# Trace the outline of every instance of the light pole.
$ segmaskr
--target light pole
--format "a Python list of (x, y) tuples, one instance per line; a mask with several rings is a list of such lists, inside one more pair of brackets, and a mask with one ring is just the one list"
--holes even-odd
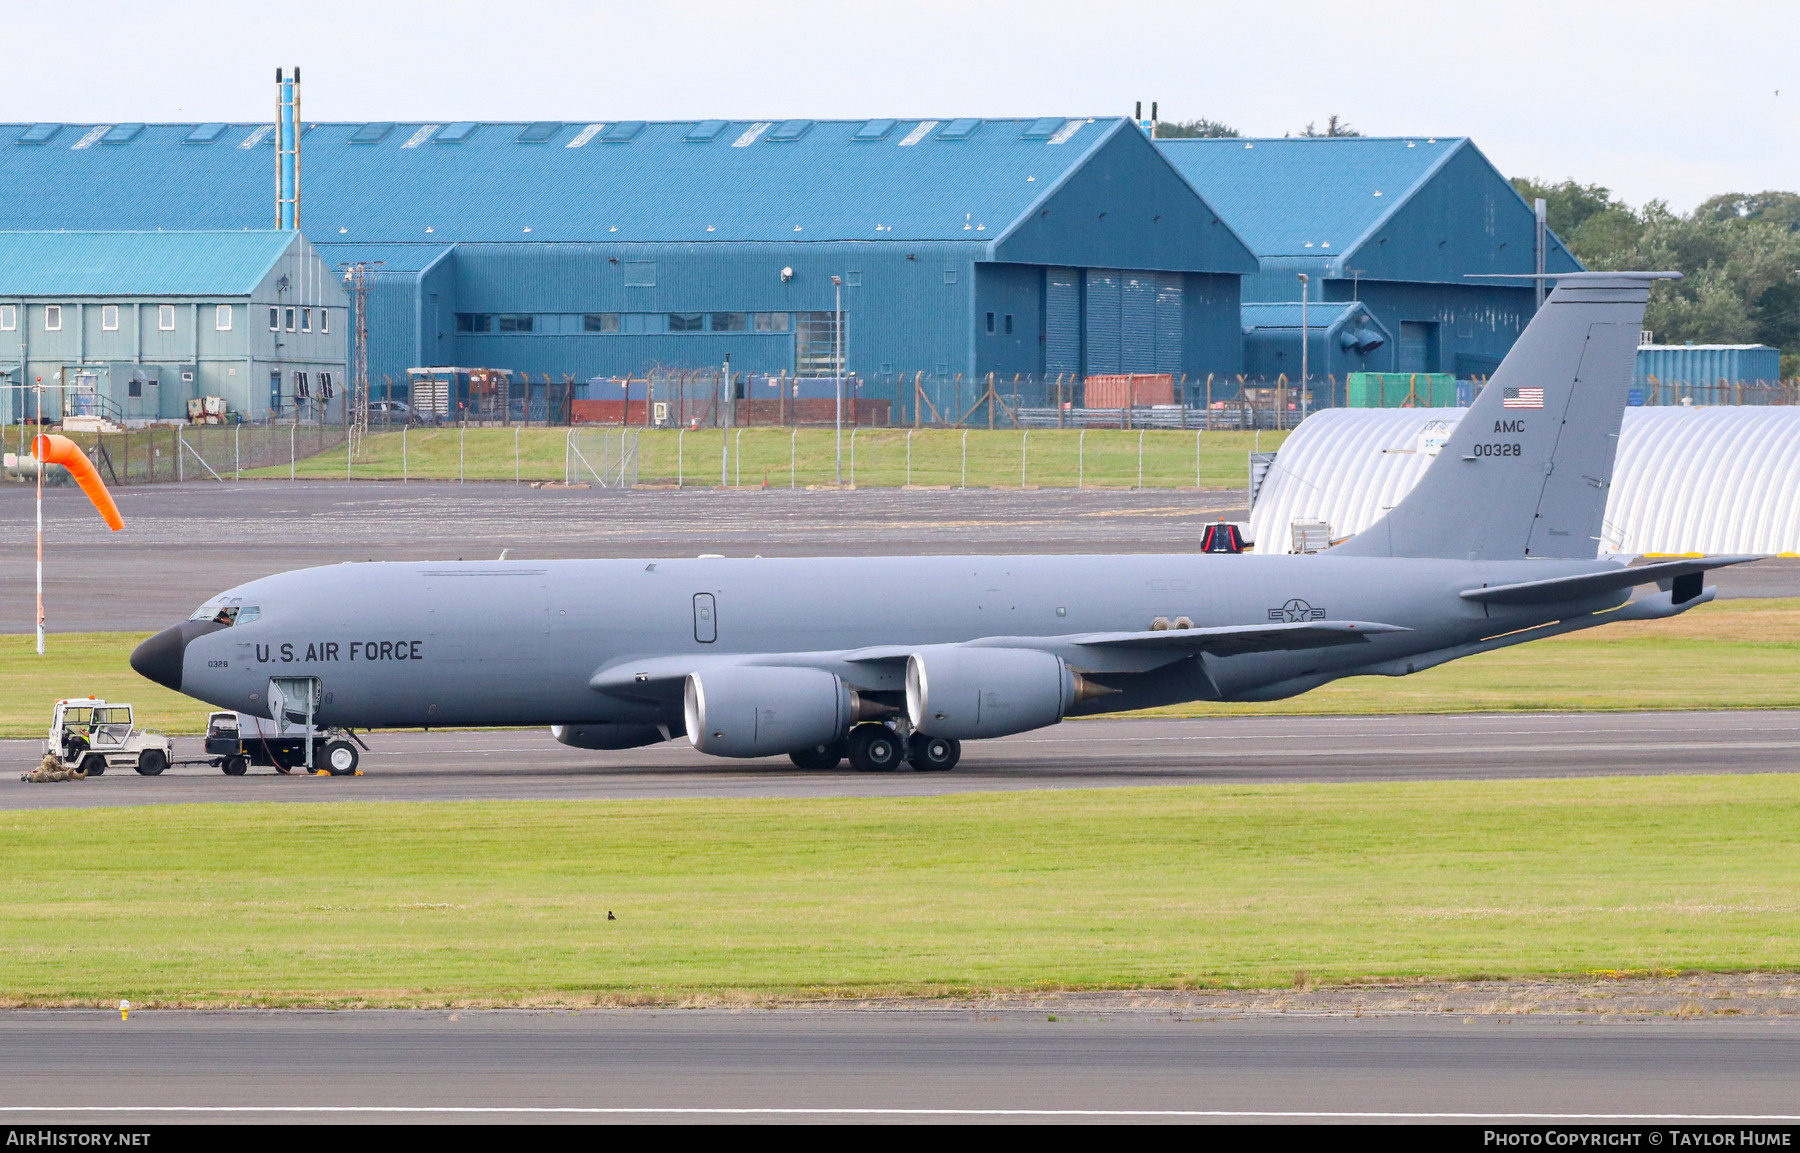
[(834, 287), (834, 358), (835, 366), (836, 484), (841, 488), (843, 484), (842, 441), (842, 411), (844, 390), (842, 348), (842, 312), (841, 299), (842, 277), (833, 274), (831, 281)]
[(1309, 333), (1308, 316), (1308, 293), (1309, 275), (1301, 272), (1298, 276), (1301, 292), (1302, 342), (1301, 374), (1300, 391), (1301, 419), (1304, 420), (1307, 410), (1307, 388)]

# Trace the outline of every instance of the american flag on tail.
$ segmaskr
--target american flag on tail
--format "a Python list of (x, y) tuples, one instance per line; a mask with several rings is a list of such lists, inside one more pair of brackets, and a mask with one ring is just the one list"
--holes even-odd
[(1544, 405), (1544, 389), (1540, 387), (1504, 387), (1502, 395), (1503, 408), (1512, 409), (1542, 409)]

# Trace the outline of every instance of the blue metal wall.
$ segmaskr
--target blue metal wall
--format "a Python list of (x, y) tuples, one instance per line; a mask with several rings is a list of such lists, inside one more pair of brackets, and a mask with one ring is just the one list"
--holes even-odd
[(1702, 385), (1715, 385), (1721, 381), (1764, 381), (1772, 384), (1780, 379), (1780, 349), (1763, 345), (1684, 345), (1680, 346), (1644, 346), (1637, 351), (1636, 380), (1642, 386), (1652, 375), (1663, 385), (1678, 382)]
[[(970, 367), (978, 376), (991, 372), (1007, 378), (1015, 374), (1038, 374), (1044, 370), (1045, 342), (1039, 339), (1043, 329), (1045, 269), (1033, 265), (977, 264), (974, 300), (974, 362)], [(1007, 332), (1010, 317), (1012, 332)]]
[[(1331, 280), (1322, 285), (1326, 301), (1358, 299), (1394, 338), (1353, 371), (1423, 371), (1452, 372), (1461, 377), (1490, 375), (1507, 353), (1535, 311), (1534, 291), (1530, 287), (1374, 282), (1364, 278), (1358, 282)], [(1434, 324), (1438, 335), (1437, 364), (1402, 368), (1401, 327), (1406, 322)]]
[(1192, 381), (1203, 381), (1208, 374), (1227, 376), (1243, 371), (1243, 346), (1240, 316), (1240, 278), (1235, 275), (1191, 273), (1185, 277), (1183, 319), (1185, 324), (1183, 369)]

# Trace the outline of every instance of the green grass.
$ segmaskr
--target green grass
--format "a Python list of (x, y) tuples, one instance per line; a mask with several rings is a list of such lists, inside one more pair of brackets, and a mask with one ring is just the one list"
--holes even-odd
[[(1404, 678), (1352, 678), (1286, 701), (1252, 705), (1192, 704), (1155, 711), (1157, 715), (1424, 713), (1560, 709), (1573, 711), (1694, 708), (1800, 708), (1800, 599), (1717, 601), (1667, 621), (1628, 623), (1473, 657)], [(182, 735), (202, 732), (207, 706), (142, 679), (128, 667), (128, 654), (145, 635), (132, 633), (52, 634), (48, 637), (46, 657), (36, 657), (31, 636), (0, 635), (0, 737), (39, 737), (48, 725), (50, 702), (59, 697), (94, 695), (135, 704), (139, 722)]]
[[(1200, 435), (1197, 478), (1195, 432), (1095, 430), (1086, 433), (1064, 430), (1002, 431), (972, 430), (967, 433), (967, 477), (963, 471), (963, 432), (925, 429), (912, 434), (911, 484), (930, 486), (1019, 487), (1022, 482), (1033, 487), (1137, 487), (1139, 439), (1143, 441), (1143, 487), (1243, 488), (1247, 482), (1247, 452), (1277, 449), (1287, 434), (1216, 431)], [(730, 484), (756, 486), (798, 486), (835, 484), (836, 438), (829, 429), (747, 428), (726, 433), (711, 428), (687, 432), (637, 430), (640, 484), (718, 485), (725, 439), (731, 442)], [(398, 433), (372, 433), (351, 473), (362, 478), (512, 480), (516, 472), (522, 480), (562, 480), (567, 429), (443, 428)], [(851, 430), (844, 432), (844, 481), (862, 487), (888, 487), (908, 484), (907, 429), (866, 429), (855, 432), (853, 463)], [(298, 461), (297, 476), (334, 480), (345, 476), (345, 452), (334, 450)], [(584, 447), (618, 432), (598, 425), (578, 428)], [(287, 464), (245, 473), (250, 476), (287, 476)]]
[[(352, 1005), (559, 1004), (1061, 988), (1279, 986), (1303, 970), (1313, 978), (1520, 976), (1588, 971), (1792, 969), (1800, 962), (1800, 776), (1764, 775), (987, 793), (925, 798), (189, 806), (0, 812), (0, 868), (12, 882), (0, 898), (0, 1004)], [(293, 788), (354, 790), (355, 782), (295, 780)]]

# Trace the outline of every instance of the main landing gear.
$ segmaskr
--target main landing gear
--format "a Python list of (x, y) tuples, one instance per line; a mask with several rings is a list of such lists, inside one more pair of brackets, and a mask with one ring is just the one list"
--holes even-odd
[(909, 762), (915, 771), (950, 771), (960, 760), (960, 741), (917, 733), (904, 738), (882, 723), (864, 723), (853, 728), (845, 740), (801, 750), (790, 754), (790, 759), (799, 769), (826, 770), (835, 768), (847, 757), (853, 769), (863, 772), (890, 772), (898, 769), (902, 761)]

